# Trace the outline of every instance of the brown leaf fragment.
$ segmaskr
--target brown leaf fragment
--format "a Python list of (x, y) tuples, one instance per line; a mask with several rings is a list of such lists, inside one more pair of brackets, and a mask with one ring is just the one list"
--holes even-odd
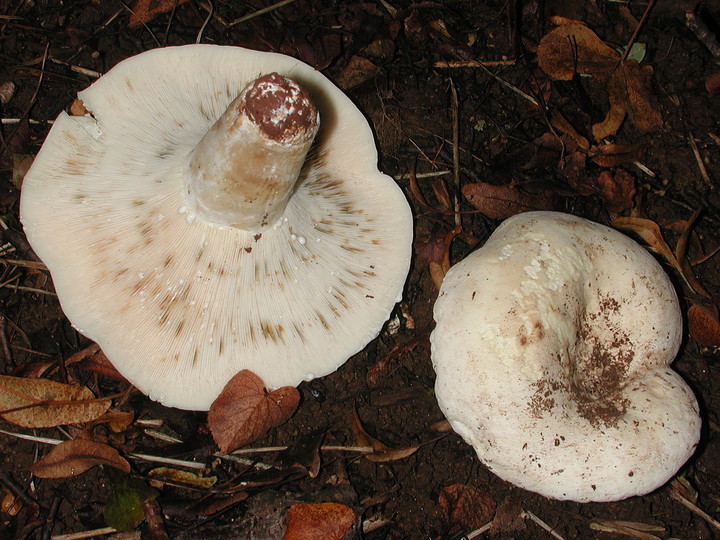
[(107, 445), (86, 439), (73, 439), (64, 442), (55, 447), (46, 455), (32, 466), (30, 470), (36, 476), (40, 478), (66, 478), (76, 476), (85, 472), (96, 465), (104, 465), (114, 467), (126, 473), (130, 473), (130, 465), (115, 449)]
[(204, 477), (189, 471), (180, 470), (167, 467), (157, 467), (148, 472), (148, 476), (151, 478), (150, 485), (156, 488), (162, 488), (167, 482), (171, 485), (180, 485), (189, 486), (200, 489), (210, 489), (217, 481), (217, 476)]
[(23, 427), (38, 428), (93, 421), (107, 411), (111, 404), (110, 400), (97, 400), (89, 389), (82, 386), (65, 384), (45, 379), (30, 379), (0, 375), (0, 416), (7, 421)]
[(551, 113), (550, 122), (552, 126), (564, 135), (563, 140), (568, 151), (572, 152), (579, 148), (587, 151), (590, 146), (589, 141), (576, 130), (575, 127), (558, 111), (556, 110)]
[(280, 388), (268, 393), (261, 378), (248, 370), (242, 370), (231, 379), (213, 403), (208, 414), (208, 426), (221, 453), (226, 454), (264, 436), (267, 431), (283, 423), (293, 415), (299, 403), (300, 396), (296, 388), (288, 386)]
[(495, 500), (486, 492), (465, 484), (455, 484), (442, 488), (438, 501), (447, 518), (452, 530), (472, 530), (481, 528), (492, 520), (495, 514), (496, 508)]
[(690, 336), (701, 345), (708, 347), (720, 347), (720, 324), (718, 317), (717, 310), (711, 310), (699, 304), (692, 304), (687, 313), (689, 332)]
[(592, 126), (592, 133), (595, 141), (600, 141), (611, 135), (615, 135), (624, 121), (627, 114), (625, 107), (624, 107), (617, 103), (613, 103), (610, 107), (603, 121), (597, 123)]
[(353, 420), (352, 429), (356, 436), (357, 444), (361, 446), (373, 447), (373, 452), (364, 456), (370, 461), (383, 463), (403, 459), (413, 454), (418, 450), (419, 446), (413, 446), (399, 449), (391, 448), (379, 440), (369, 435), (362, 424), (356, 409), (354, 407), (353, 412)]
[(607, 45), (588, 27), (580, 21), (572, 21), (565, 19), (564, 23), (552, 30), (541, 39), (537, 49), (538, 61), (540, 68), (553, 78), (559, 80), (572, 80), (576, 74), (590, 75), (601, 81), (607, 80), (617, 64), (620, 57), (619, 53)]
[(434, 227), (427, 238), (418, 239), (418, 252), (419, 256), (428, 261), (428, 268), (434, 284), (438, 291), (445, 275), (450, 268), (450, 248), (454, 239), (460, 232), (459, 228), (448, 231), (438, 227)]
[(636, 60), (626, 60), (613, 73), (608, 83), (608, 94), (611, 107), (621, 108), (627, 112), (630, 121), (643, 133), (656, 132), (662, 130), (663, 120), (659, 110), (659, 105), (651, 87), (651, 80), (654, 69), (650, 66), (640, 66)]
[(631, 174), (623, 169), (618, 169), (614, 172), (608, 171), (602, 171), (598, 176), (596, 181), (598, 194), (604, 199), (608, 213), (612, 216), (616, 216), (625, 210), (633, 207), (636, 190), (634, 178)]
[(66, 365), (77, 365), (80, 369), (108, 377), (125, 383), (130, 384), (115, 368), (101, 349), (99, 345), (93, 343), (64, 360)]
[(686, 273), (682, 265), (677, 258), (664, 239), (662, 232), (658, 224), (651, 220), (643, 218), (633, 217), (620, 217), (612, 221), (612, 226), (621, 229), (632, 232), (639, 236), (647, 245), (650, 249), (659, 255), (680, 274), (686, 285), (695, 292), (698, 292), (693, 285), (696, 281), (694, 275)]
[(589, 152), (589, 156), (592, 162), (602, 167), (616, 167), (621, 165), (638, 161), (642, 156), (650, 144), (650, 140), (646, 139), (635, 144), (628, 145), (622, 144), (608, 144), (593, 146)]
[(287, 528), (282, 540), (341, 540), (353, 524), (355, 520), (355, 513), (351, 508), (343, 504), (327, 502), (314, 504), (294, 504), (288, 510), (286, 517)]
[(376, 77), (380, 68), (370, 60), (360, 56), (355, 55), (350, 58), (347, 64), (338, 75), (335, 81), (338, 86), (346, 90), (360, 85)]
[(707, 93), (708, 91), (709, 96), (714, 97), (720, 94), (720, 73), (713, 73), (706, 78), (705, 82), (705, 86)]
[(151, 22), (157, 16), (164, 13), (169, 13), (178, 6), (186, 2), (188, 0), (136, 0), (131, 9), (131, 14), (128, 21), (128, 27), (133, 28), (139, 27)]
[(491, 219), (504, 219), (523, 212), (534, 210), (553, 210), (556, 205), (553, 197), (542, 193), (534, 195), (521, 192), (514, 185), (500, 186), (482, 182), (478, 183), (467, 184), (462, 188), (462, 192), (470, 204)]

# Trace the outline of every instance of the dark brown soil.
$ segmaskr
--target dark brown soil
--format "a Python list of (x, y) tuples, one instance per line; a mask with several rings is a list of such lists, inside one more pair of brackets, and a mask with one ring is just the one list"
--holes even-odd
[[(573, 188), (552, 159), (538, 159), (536, 139), (549, 132), (550, 111), (559, 111), (587, 138), (589, 127), (603, 119), (608, 107), (606, 89), (588, 77), (552, 82), (539, 71), (535, 54), (538, 41), (552, 28), (551, 15), (585, 21), (605, 42), (622, 50), (647, 4), (597, 0), (587, 2), (442, 0), (438, 2), (299, 0), (233, 26), (227, 24), (266, 5), (259, 0), (241, 2), (191, 0), (136, 27), (130, 27), (128, 6), (119, 1), (0, 0), (0, 84), (14, 82), (14, 95), (0, 106), (4, 122), (0, 127), (0, 211), (5, 225), (0, 296), (3, 346), (1, 373), (78, 380), (103, 396), (123, 392), (128, 386), (106, 376), (65, 366), (63, 361), (89, 343), (65, 319), (55, 296), (33, 290), (53, 291), (46, 273), (11, 262), (33, 259), (17, 218), (23, 156), (36, 154), (55, 116), (70, 105), (78, 92), (124, 58), (160, 46), (203, 42), (287, 53), (316, 67), (344, 88), (371, 122), (378, 141), (381, 169), (398, 179), (415, 211), (415, 257), (402, 302), (382, 335), (332, 375), (301, 385), (302, 403), (292, 419), (252, 446), (286, 446), (321, 429), (324, 445), (354, 445), (353, 407), (369, 433), (395, 449), (421, 445), (412, 455), (388, 462), (372, 462), (357, 453), (322, 451), (320, 473), (312, 479), (300, 465), (314, 452), (306, 449), (275, 470), (247, 473), (244, 465), (213, 458), (214, 447), (204, 425), (206, 415), (163, 408), (136, 393), (116, 401), (117, 410), (132, 411), (137, 419), (158, 419), (186, 443), (177, 446), (151, 436), (137, 423), (121, 434), (103, 433), (125, 456), (133, 452), (207, 462), (223, 493), (242, 491), (243, 482), (257, 482), (246, 497), (221, 511), (203, 513), (190, 504), (206, 496), (202, 489), (165, 486), (155, 499), (165, 517), (164, 528), (172, 538), (269, 538), (284, 527), (284, 510), (296, 501), (338, 501), (355, 509), (362, 538), (458, 538), (496, 517), (489, 534), (497, 538), (608, 538), (620, 534), (597, 531), (601, 520), (620, 520), (655, 526), (646, 538), (708, 539), (720, 536), (712, 523), (671, 497), (670, 486), (620, 502), (583, 504), (550, 500), (503, 482), (481, 465), (470, 446), (446, 427), (434, 397), (429, 342), (436, 291), (428, 262), (441, 260), (444, 239), (456, 225), (442, 188), (453, 194), (453, 109), (458, 116), (457, 151), (460, 186), (478, 182), (518, 186), (553, 208), (608, 224), (616, 214), (649, 218), (660, 224), (671, 247), (696, 209), (704, 210), (693, 229), (689, 259), (695, 261), (719, 246), (720, 98), (710, 96), (704, 81), (720, 71), (719, 61), (685, 24), (685, 14), (695, 3), (659, 0), (636, 40), (647, 48), (643, 64), (654, 68), (651, 85), (663, 118), (663, 129), (647, 135), (650, 145), (635, 159), (605, 167), (587, 163), (587, 177), (596, 178), (602, 170), (627, 171), (638, 189), (631, 206), (616, 212), (607, 197)], [(0, 434), (0, 499), (22, 501), (19, 514), (0, 507), (0, 538), (42, 538), (104, 527), (103, 512), (119, 474), (98, 467), (71, 479), (44, 480), (32, 477), (27, 468), (50, 449), (47, 445)], [(720, 373), (717, 349), (701, 345), (687, 332), (675, 367), (691, 385), (701, 403), (704, 430), (698, 451), (679, 473), (698, 494), (693, 503), (713, 517), (720, 504)], [(450, 261), (457, 262), (486, 239), (500, 221), (486, 217), (460, 195), (462, 232), (451, 242)], [(720, 292), (718, 257), (693, 266), (710, 299), (692, 292), (669, 265), (686, 312), (693, 301), (711, 307)], [(485, 503), (473, 502), (470, 512), (448, 515), (439, 502), (444, 488), (457, 484), (473, 487)], [(647, 137), (627, 121), (611, 142), (634, 144)], [(33, 435), (65, 439), (80, 432), (76, 425), (64, 429), (34, 430)], [(509, 61), (487, 67), (435, 67), (441, 61)], [(132, 476), (143, 478), (158, 465), (131, 458)], [(720, 26), (719, 13), (706, 5), (709, 38)], [(419, 178), (415, 189), (410, 184), (411, 173), (446, 171), (446, 175)], [(161, 538), (161, 526), (141, 526), (147, 538)], [(33, 432), (5, 422), (0, 428), (15, 433)], [(517, 89), (547, 101), (536, 107)], [(272, 463), (276, 453), (253, 454), (261, 462)], [(528, 516), (531, 511), (554, 532), (547, 532)]]

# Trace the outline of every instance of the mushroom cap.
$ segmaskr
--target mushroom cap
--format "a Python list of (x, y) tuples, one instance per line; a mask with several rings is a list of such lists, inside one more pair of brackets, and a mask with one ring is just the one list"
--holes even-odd
[(682, 320), (677, 297), (669, 279), (655, 259), (633, 240), (610, 228), (566, 214), (550, 212), (528, 212), (505, 220), (480, 249), (449, 269), (433, 311), (437, 324), (431, 336), (433, 364), (436, 372), (436, 395), (440, 406), (456, 432), (474, 447), (480, 460), (504, 480), (551, 498), (579, 501), (611, 501), (649, 492), (667, 482), (692, 454), (698, 442), (701, 423), (695, 396), (679, 375), (669, 368), (681, 343)]
[[(64, 312), (79, 331), (99, 344), (117, 369), (144, 393), (168, 406), (205, 411), (233, 375), (246, 368), (261, 377), (269, 389), (293, 384), (331, 373), (377, 335), (401, 295), (411, 256), (412, 220), (409, 204), (392, 178), (377, 171), (377, 152), (369, 124), (350, 100), (323, 75), (298, 60), (282, 55), (214, 45), (192, 45), (151, 50), (123, 61), (78, 95), (89, 114), (81, 117), (60, 113), (25, 179), (21, 199), (21, 220), (31, 245), (50, 270)], [(282, 218), (259, 233), (215, 225), (191, 213), (184, 200), (182, 171), (191, 151), (234, 98), (252, 79), (271, 71), (293, 79), (309, 91), (319, 111), (322, 126)]]

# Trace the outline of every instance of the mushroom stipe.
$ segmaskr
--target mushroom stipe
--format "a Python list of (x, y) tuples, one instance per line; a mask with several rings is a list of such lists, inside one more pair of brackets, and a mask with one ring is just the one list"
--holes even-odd
[(433, 312), (437, 324), (431, 337), (438, 403), (456, 432), (474, 447), (480, 460), (501, 478), (547, 497), (578, 501), (612, 501), (650, 492), (668, 481), (693, 453), (699, 439), (701, 423), (695, 396), (680, 376), (669, 367), (679, 350), (683, 322), (675, 289), (657, 261), (633, 240), (610, 228), (569, 215), (550, 212), (528, 212), (503, 221), (484, 246), (451, 268), (445, 277)]
[(190, 45), (151, 50), (123, 61), (78, 96), (88, 114), (59, 115), (25, 179), (21, 196), (21, 220), (31, 245), (50, 270), (63, 310), (76, 328), (99, 345), (118, 370), (139, 389), (167, 406), (206, 411), (228, 380), (245, 368), (261, 377), (269, 390), (330, 374), (377, 335), (401, 295), (410, 262), (413, 218), (404, 195), (392, 178), (378, 171), (375, 143), (368, 122), (346, 96), (318, 71), (290, 57), (233, 47)]

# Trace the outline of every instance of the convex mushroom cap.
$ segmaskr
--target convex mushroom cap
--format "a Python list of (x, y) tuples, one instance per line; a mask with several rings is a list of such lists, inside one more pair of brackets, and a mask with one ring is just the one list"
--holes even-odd
[(59, 115), (25, 179), (21, 199), (21, 219), (29, 241), (50, 270), (63, 309), (77, 330), (97, 342), (120, 372), (147, 395), (169, 406), (206, 411), (232, 375), (245, 368), (257, 373), (271, 389), (331, 373), (376, 336), (401, 295), (410, 260), (412, 228), (410, 208), (394, 180), (378, 171), (374, 139), (366, 120), (346, 96), (318, 71), (288, 56), (223, 46), (192, 45), (153, 50), (123, 61), (78, 96), (88, 113), (82, 116)]
[(658, 263), (637, 243), (613, 229), (569, 215), (550, 212), (530, 212), (510, 218), (500, 225), (484, 246), (451, 268), (444, 280), (433, 312), (437, 324), (431, 337), (437, 401), (456, 432), (474, 447), (481, 461), (502, 479), (548, 497), (578, 501), (611, 501), (650, 492), (670, 479), (692, 454), (698, 442), (701, 423), (694, 394), (680, 376), (669, 367), (681, 343), (682, 320), (677, 297), (671, 282)]

